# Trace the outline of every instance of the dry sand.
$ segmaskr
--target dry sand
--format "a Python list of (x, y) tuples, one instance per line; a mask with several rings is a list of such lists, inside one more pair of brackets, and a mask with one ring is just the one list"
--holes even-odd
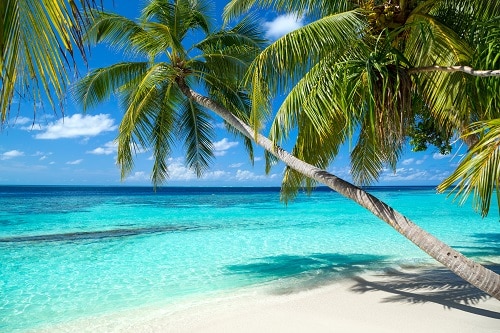
[(443, 269), (429, 268), (424, 269), (386, 272), (382, 274), (368, 274), (305, 290), (285, 293), (271, 286), (256, 288), (221, 297), (178, 305), (174, 308), (146, 309), (95, 320), (81, 321), (48, 330), (52, 332), (57, 331), (128, 332), (371, 332), (454, 332), (500, 332), (500, 301), (491, 298)]

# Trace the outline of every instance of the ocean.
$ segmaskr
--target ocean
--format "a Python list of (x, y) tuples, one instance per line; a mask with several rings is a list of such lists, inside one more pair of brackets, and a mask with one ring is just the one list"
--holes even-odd
[[(279, 201), (279, 188), (184, 188), (164, 187), (155, 192), (149, 187), (0, 186), (0, 332), (22, 332), (48, 328), (76, 320), (96, 318), (126, 310), (174, 305), (194, 297), (201, 298), (228, 293), (252, 286), (266, 285), (282, 292), (311, 288), (362, 272), (390, 267), (422, 266), (435, 264), (433, 260), (387, 225), (363, 209), (331, 190), (320, 188), (311, 195), (300, 194), (294, 202), (285, 205)], [(500, 223), (496, 207), (492, 207), (490, 216), (484, 219), (472, 210), (470, 203), (460, 207), (444, 195), (437, 195), (432, 187), (379, 187), (369, 191), (451, 246), (481, 263), (500, 263)]]

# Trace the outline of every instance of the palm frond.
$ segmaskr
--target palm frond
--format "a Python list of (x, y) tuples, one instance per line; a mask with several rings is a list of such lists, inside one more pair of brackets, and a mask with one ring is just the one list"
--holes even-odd
[(130, 40), (134, 46), (134, 47), (139, 53), (146, 54), (151, 58), (155, 57), (162, 54), (168, 54), (172, 52), (184, 56), (185, 50), (180, 41), (169, 26), (154, 22), (147, 22), (140, 25), (145, 31), (142, 33), (136, 34), (130, 38)]
[(0, 15), (2, 22), (0, 29), (0, 123), (6, 122), (13, 99), (32, 101), (34, 105), (47, 99), (54, 109), (56, 102), (55, 96), (61, 102), (69, 81), (67, 73), (71, 65), (75, 63), (75, 56), (79, 53), (86, 62), (86, 56), (82, 36), (87, 26), (87, 21), (80, 11), (88, 12), (90, 8), (96, 7), (96, 1), (92, 0), (69, 1), (59, 0), (47, 1), (7, 0), (0, 2)]
[[(121, 168), (122, 180), (133, 168), (133, 156), (132, 152), (140, 148), (147, 149), (152, 139), (152, 133), (155, 133), (154, 126), (156, 118), (163, 107), (168, 106), (164, 100), (165, 89), (173, 83), (171, 79), (171, 66), (164, 63), (159, 63), (150, 67), (144, 75), (124, 86), (120, 93), (123, 94), (123, 103), (126, 110), (119, 128), (118, 149), (118, 153), (117, 162)], [(171, 89), (167, 91), (172, 94)], [(168, 103), (175, 103), (171, 101)]]
[(84, 110), (95, 106), (117, 92), (119, 88), (131, 82), (135, 82), (147, 72), (148, 68), (148, 63), (144, 62), (123, 62), (104, 68), (97, 69), (93, 71), (76, 83), (73, 88), (73, 95), (82, 105)]
[(355, 183), (363, 186), (368, 185), (379, 179), (379, 177), (386, 166), (389, 166), (394, 173), (396, 170), (396, 163), (402, 153), (403, 145), (401, 142), (378, 142), (376, 137), (373, 137), (374, 132), (367, 128), (363, 128), (360, 133), (355, 147), (351, 153), (351, 174)]
[[(338, 90), (339, 75), (335, 72), (333, 77), (328, 75), (332, 74), (330, 69), (333, 64), (324, 59), (311, 68), (311, 69), (293, 88), (282, 103), (275, 116), (271, 127), (270, 134), (271, 140), (280, 143), (288, 138), (290, 131), (296, 127), (302, 114), (309, 119), (316, 129), (316, 132), (320, 135), (329, 132), (328, 123), (325, 118), (329, 112), (337, 111), (337, 108), (324, 107), (327, 103), (330, 106), (333, 101), (338, 102), (328, 92), (337, 91), (341, 94)], [(328, 79), (328, 83), (323, 82)]]
[(120, 51), (133, 55), (137, 55), (140, 51), (135, 47), (135, 43), (131, 42), (135, 39), (146, 38), (147, 33), (142, 26), (133, 20), (117, 14), (101, 12), (97, 12), (92, 17), (93, 21), (85, 36), (87, 41), (92, 44), (102, 43), (106, 43), (111, 47), (113, 47)]
[(238, 89), (241, 84), (240, 80), (246, 72), (250, 63), (257, 56), (265, 42), (261, 37), (261, 30), (255, 22), (247, 18), (231, 29), (227, 29), (209, 35), (199, 43), (194, 46), (201, 51), (200, 55), (192, 58), (191, 62), (198, 62), (193, 66), (199, 66), (200, 58), (204, 61), (198, 69), (200, 73), (206, 73), (210, 81), (224, 82)]
[(262, 9), (268, 9), (280, 12), (285, 12), (289, 13), (293, 12), (299, 15), (305, 14), (314, 19), (333, 14), (350, 10), (357, 8), (359, 4), (365, 1), (359, 1), (339, 0), (335, 1), (327, 0), (318, 0), (313, 2), (304, 0), (231, 0), (225, 7), (223, 13), (224, 20), (226, 23), (248, 12), (254, 7), (258, 7)]
[[(19, 23), (19, 7), (15, 5), (15, 0), (7, 0), (0, 4), (2, 10), (0, 12), (4, 18), (3, 24), (1, 25), (0, 52), (0, 72), (1, 76), (0, 113), (0, 122), (2, 123), (6, 121), (8, 113), (15, 91), (18, 74), (18, 66), (20, 55), (20, 38), (21, 31)], [(25, 60), (29, 63), (29, 58)]]
[[(341, 146), (345, 141), (349, 132), (346, 123), (346, 118), (339, 114), (329, 113), (328, 109), (324, 109), (326, 114), (323, 117), (324, 127), (331, 130), (318, 133), (315, 123), (307, 116), (307, 112), (297, 118), (297, 138), (292, 153), (295, 157), (325, 170), (338, 153)], [(316, 185), (316, 182), (306, 177), (300, 173), (289, 168), (286, 168), (281, 187), (281, 199), (286, 202), (292, 200), (297, 194), (300, 188), (304, 188), (309, 194)], [(270, 159), (266, 168), (269, 168), (276, 160)]]
[(407, 45), (405, 48), (405, 55), (415, 67), (422, 67), (435, 64), (440, 65), (460, 64), (469, 61), (471, 57), (472, 51), (469, 45), (454, 31), (440, 22), (435, 18), (429, 15), (418, 13), (414, 13), (408, 18), (406, 26), (408, 35), (407, 40)]
[(465, 156), (455, 171), (438, 186), (438, 191), (442, 192), (446, 191), (451, 187), (450, 194), (455, 193), (455, 199), (460, 198), (460, 204), (463, 204), (472, 193), (473, 195), (473, 206), (475, 210), (480, 212), (482, 216), (486, 216), (489, 211), (491, 203), (491, 199), (495, 190), (497, 196), (499, 211), (500, 213), (500, 118), (492, 120), (474, 123), (471, 127), (471, 131), (465, 135), (481, 135), (481, 139)]
[[(407, 30), (408, 36), (404, 54), (414, 67), (423, 67), (429, 65), (454, 65), (466, 63), (470, 63), (473, 53), (472, 46), (467, 43), (462, 36), (465, 32), (461, 31), (458, 33), (442, 22), (436, 17), (430, 14), (439, 11), (443, 3), (438, 4), (431, 4), (424, 12), (416, 10), (408, 19)], [(417, 84), (417, 89), (439, 126), (460, 128), (471, 121), (472, 102), (478, 99), (477, 92), (470, 86), (474, 79), (462, 73), (448, 73), (435, 72), (415, 75), (414, 80)], [(448, 15), (452, 16), (453, 11), (449, 11)]]
[(177, 90), (174, 85), (170, 83), (171, 84), (162, 84), (157, 101), (161, 100), (162, 102), (155, 111), (155, 115), (154, 124), (149, 139), (153, 148), (153, 160), (154, 160), (151, 178), (154, 188), (160, 185), (169, 177), (167, 162), (172, 150), (171, 148), (174, 143), (175, 137), (176, 114), (175, 109), (180, 99), (180, 94)]
[(178, 129), (180, 137), (184, 142), (184, 146), (186, 150), (186, 162), (189, 168), (193, 170), (200, 178), (209, 167), (210, 163), (214, 157), (213, 150), (214, 148), (212, 142), (215, 135), (211, 122), (211, 118), (207, 112), (198, 105), (190, 100), (186, 100), (180, 112), (180, 116), (178, 125)]
[(193, 46), (203, 51), (207, 49), (212, 50), (219, 49), (223, 50), (227, 47), (234, 47), (236, 46), (252, 48), (258, 50), (262, 48), (266, 45), (267, 41), (262, 37), (263, 35), (262, 27), (258, 23), (256, 16), (251, 15), (244, 18), (233, 27), (229, 29), (224, 29), (214, 33), (209, 34), (208, 36), (201, 41)]
[(433, 2), (429, 9), (429, 13), (436, 18), (436, 19), (452, 29), (459, 35), (466, 39), (475, 38), (471, 32), (471, 27), (478, 22), (485, 22), (497, 17), (500, 15), (500, 4), (496, 1), (474, 0), (441, 0)]
[[(300, 173), (286, 166), (284, 173), (281, 185), (280, 194), (280, 200), (284, 202), (285, 204), (294, 200), (299, 192), (304, 186), (304, 182), (306, 178)], [(313, 184), (310, 185), (313, 186)]]
[[(500, 14), (496, 18), (476, 24), (473, 30), (476, 39), (472, 41), (476, 47), (471, 66), (474, 68), (495, 69), (500, 68)], [(473, 100), (474, 104), (472, 106), (477, 113), (480, 119), (492, 119), (500, 117), (500, 78), (490, 77), (488, 78), (475, 78), (468, 81), (470, 85), (469, 90), (473, 91), (476, 95), (481, 97)]]
[(199, 0), (187, 1), (176, 1), (172, 2), (163, 0), (151, 0), (145, 7), (142, 12), (141, 19), (144, 22), (157, 22), (166, 26), (172, 27), (172, 34), (178, 40), (182, 40), (188, 31), (200, 28), (207, 35), (210, 31), (211, 23), (209, 22), (207, 13), (212, 5), (208, 2)]
[(335, 52), (341, 54), (354, 43), (359, 42), (359, 37), (366, 24), (357, 11), (351, 11), (344, 13), (328, 16), (303, 27), (288, 34), (279, 39), (264, 50), (256, 59), (249, 70), (248, 84), (253, 88), (251, 93), (253, 109), (251, 120), (251, 124), (258, 130), (263, 119), (269, 116), (269, 98), (277, 93), (290, 90), (297, 81), (318, 61), (326, 55), (332, 56)]

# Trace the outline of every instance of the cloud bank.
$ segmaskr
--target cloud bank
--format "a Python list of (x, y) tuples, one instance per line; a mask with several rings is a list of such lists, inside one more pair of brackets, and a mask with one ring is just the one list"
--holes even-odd
[(104, 132), (114, 131), (117, 127), (114, 123), (114, 119), (110, 118), (110, 114), (99, 114), (94, 116), (75, 114), (75, 115), (68, 117), (49, 123), (48, 125), (41, 128), (43, 132), (35, 136), (36, 139), (54, 139), (67, 138), (90, 137), (96, 136)]

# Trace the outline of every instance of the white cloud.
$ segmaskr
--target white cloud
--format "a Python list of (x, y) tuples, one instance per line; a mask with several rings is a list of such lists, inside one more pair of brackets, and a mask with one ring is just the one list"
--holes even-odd
[(222, 170), (214, 170), (216, 171), (211, 171), (204, 174), (202, 178), (202, 179), (207, 180), (217, 180), (227, 178), (231, 175), (227, 172)]
[(273, 40), (277, 39), (290, 32), (299, 28), (303, 26), (303, 22), (304, 18), (300, 17), (296, 14), (284, 14), (286, 15), (281, 15), (277, 17), (272, 21), (263, 23), (266, 30), (266, 37)]
[(214, 155), (217, 156), (224, 156), (227, 152), (227, 150), (238, 145), (238, 142), (233, 142), (229, 141), (226, 137), (221, 140), (213, 143), (214, 151)]
[(410, 165), (416, 160), (413, 158), (408, 158), (410, 159), (406, 159), (402, 161), (402, 165)]
[(146, 172), (142, 171), (138, 171), (131, 175), (126, 178), (127, 181), (144, 181), (149, 180), (149, 176)]
[(212, 125), (216, 128), (222, 129), (226, 129), (226, 125), (222, 122), (218, 123), (212, 123)]
[(248, 181), (261, 180), (272, 179), (277, 177), (277, 174), (265, 175), (258, 175), (253, 172), (246, 170), (237, 170), (235, 177), (236, 180), (241, 181)]
[(22, 156), (24, 156), (24, 152), (16, 150), (13, 150), (0, 154), (0, 160), (6, 160)]
[(61, 119), (50, 123), (46, 126), (42, 126), (42, 133), (36, 135), (35, 138), (40, 139), (50, 139), (71, 138), (96, 136), (103, 132), (112, 131), (118, 127), (114, 123), (114, 119), (110, 118), (110, 114), (99, 114), (94, 116), (75, 114), (75, 115)]
[(449, 158), (449, 155), (445, 155), (438, 153), (434, 153), (433, 155), (433, 159), (439, 160), (447, 158)]
[(433, 169), (426, 169), (404, 168), (398, 168), (394, 174), (390, 169), (385, 169), (383, 173), (380, 178), (381, 181), (388, 181), (392, 182), (397, 181), (422, 181), (435, 183), (440, 182), (444, 179), (449, 175), (449, 170)]
[(117, 143), (113, 141), (108, 141), (110, 142), (105, 143), (103, 147), (99, 147), (87, 152), (87, 153), (91, 154), (100, 155), (109, 155), (114, 153), (117, 152)]
[(230, 163), (229, 168), (238, 168), (244, 165), (244, 163), (233, 163), (235, 164), (231, 164)]
[(151, 150), (150, 148), (146, 148), (139, 146), (138, 145), (134, 147), (133, 143), (132, 145), (131, 143), (131, 150), (136, 154), (140, 154), (145, 153)]
[(39, 161), (42, 161), (48, 158), (48, 156), (52, 155), (52, 153), (51, 152), (47, 153), (41, 152), (42, 151), (38, 151), (34, 154), (30, 156), (37, 157), (39, 157)]
[(351, 173), (351, 169), (349, 166), (346, 166), (342, 167), (335, 167), (331, 168), (330, 172), (338, 177), (351, 181), (352, 180)]
[(416, 170), (412, 168), (406, 169), (408, 168), (398, 168), (395, 173), (387, 172), (382, 175), (380, 179), (383, 181), (403, 181), (426, 180), (430, 180), (431, 176), (428, 171), (420, 170)]
[(182, 158), (170, 158), (168, 161), (168, 167), (169, 179), (172, 180), (192, 180), (197, 178), (195, 174), (184, 165)]
[(14, 117), (16, 118), (11, 119), (10, 123), (13, 125), (24, 125), (29, 123), (33, 123), (34, 119), (26, 117)]
[[(185, 181), (198, 179), (197, 178), (196, 174), (184, 165), (184, 160), (181, 158), (170, 158), (168, 161), (169, 180), (176, 181)], [(201, 179), (208, 180), (216, 180), (226, 178), (230, 176), (230, 173), (220, 170), (205, 172)]]
[(419, 165), (423, 164), (428, 157), (428, 155), (424, 155), (422, 159), (416, 161), (415, 163), (418, 165)]
[(70, 161), (66, 162), (66, 164), (71, 165), (76, 165), (80, 164), (83, 160), (84, 159), (77, 159), (79, 160)]

